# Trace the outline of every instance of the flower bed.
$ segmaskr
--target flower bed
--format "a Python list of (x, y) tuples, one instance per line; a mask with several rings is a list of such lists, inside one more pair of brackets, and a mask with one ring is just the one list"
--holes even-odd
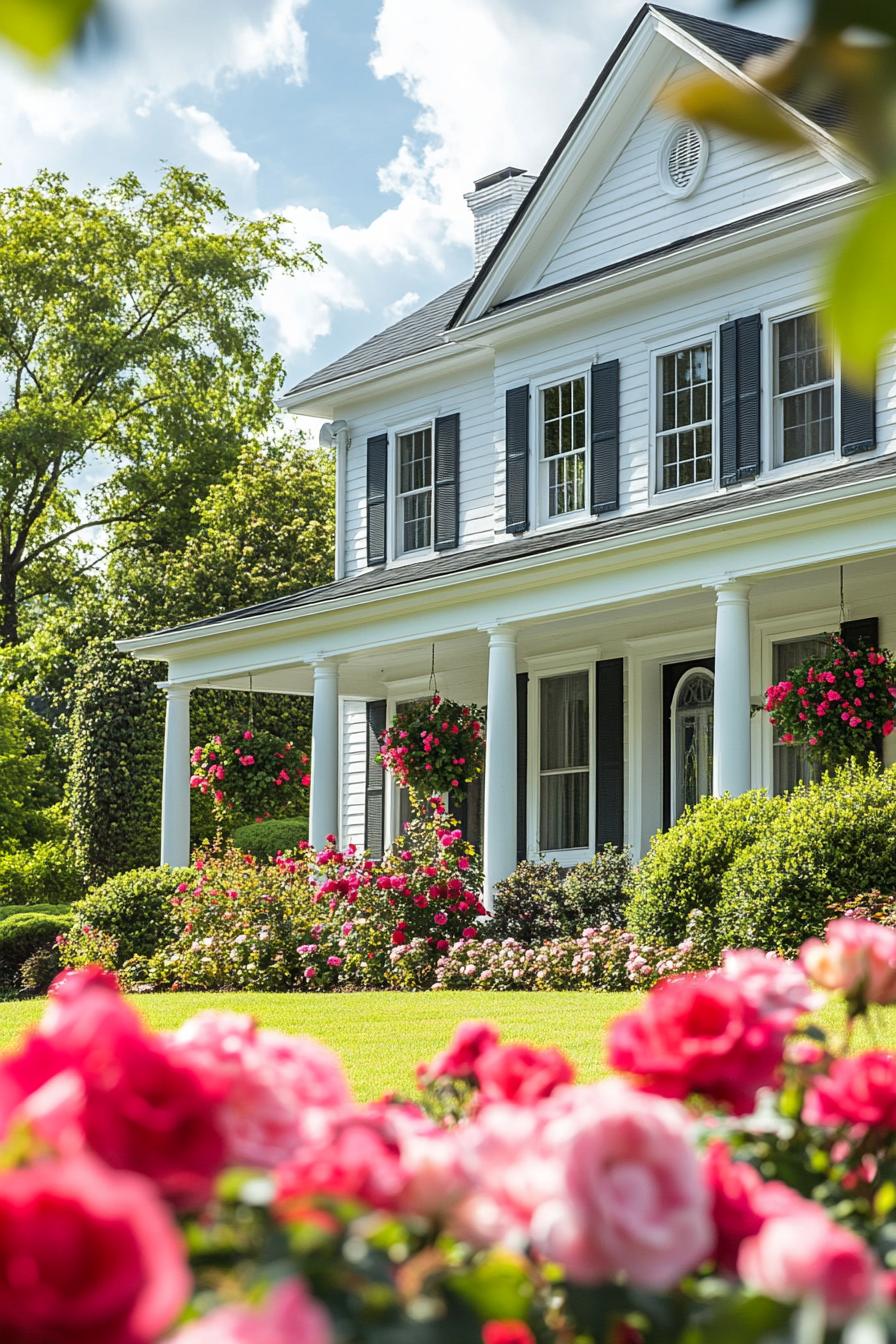
[(0, 1062), (0, 1338), (71, 1344), (411, 1344), (713, 1344), (728, 1341), (889, 1339), (896, 1327), (891, 1263), (896, 1243), (896, 1054), (876, 1049), (847, 1055), (844, 1043), (805, 1026), (805, 1014), (823, 998), (807, 977), (841, 1000), (843, 1024), (896, 999), (896, 931), (853, 919), (836, 921), (792, 963), (752, 951), (729, 954), (720, 970), (665, 979), (608, 1034), (608, 1061), (623, 1076), (576, 1087), (571, 1064), (559, 1050), (502, 1043), (488, 1023), (466, 1023), (443, 1053), (419, 1069), (419, 1097), (356, 1104), (333, 1054), (311, 1040), (260, 1030), (237, 1014), (202, 1013), (173, 1034), (151, 1035), (104, 972), (89, 968), (57, 979), (40, 1028)]

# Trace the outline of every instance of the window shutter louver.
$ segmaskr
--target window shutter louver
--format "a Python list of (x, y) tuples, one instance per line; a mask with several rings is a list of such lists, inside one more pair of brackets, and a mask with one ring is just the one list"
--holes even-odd
[(516, 800), (517, 822), (517, 861), (521, 862), (526, 858), (528, 849), (527, 818), (528, 741), (528, 673), (518, 673), (516, 680), (517, 710), (517, 795)]
[(507, 391), (505, 407), (505, 491), (506, 531), (510, 533), (521, 533), (527, 531), (529, 519), (529, 386), (525, 385)]
[(759, 313), (722, 324), (720, 331), (720, 398), (721, 412), (720, 441), (721, 485), (729, 486), (758, 474), (760, 467), (761, 432), (761, 321)]
[(621, 848), (624, 843), (624, 659), (617, 658), (599, 661), (596, 665), (596, 822), (595, 837), (597, 850), (610, 843)]
[(591, 509), (595, 515), (619, 509), (619, 386), (620, 364), (618, 359), (593, 363), (591, 371)]
[(460, 417), (458, 413), (436, 418), (434, 430), (434, 487), (435, 491), (434, 518), (434, 547), (437, 552), (457, 548), (459, 541), (459, 445)]
[(737, 319), (737, 480), (755, 477), (760, 470), (760, 438), (761, 322), (759, 313)]
[(388, 434), (381, 434), (367, 439), (367, 466), (366, 489), (367, 511), (367, 563), (372, 566), (386, 564), (387, 530)]
[(875, 389), (858, 389), (843, 378), (840, 391), (841, 452), (845, 457), (872, 450), (876, 447), (875, 398)]
[(376, 757), (380, 750), (380, 739), (386, 727), (386, 700), (368, 702), (366, 708), (366, 739), (367, 743), (365, 805), (365, 849), (375, 858), (381, 858), (384, 850), (384, 823), (385, 771), (383, 765), (377, 762)]

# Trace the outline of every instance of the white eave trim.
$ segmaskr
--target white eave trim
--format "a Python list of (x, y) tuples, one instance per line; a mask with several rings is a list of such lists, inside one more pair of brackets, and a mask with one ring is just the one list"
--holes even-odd
[(145, 654), (239, 632), (343, 612), (352, 620), (356, 608), (436, 591), (577, 560), (646, 547), (696, 533), (706, 534), (715, 528), (728, 529), (735, 523), (760, 522), (807, 507), (822, 508), (896, 490), (896, 472), (877, 479), (862, 480), (846, 486), (833, 480), (826, 489), (804, 490), (783, 499), (769, 501), (762, 490), (745, 490), (743, 507), (682, 518), (611, 537), (604, 536), (597, 527), (596, 534), (574, 545), (546, 551), (538, 551), (473, 568), (426, 576), (411, 583), (392, 585), (386, 584), (339, 598), (308, 603), (271, 612), (222, 620), (212, 625), (194, 627), (116, 641), (116, 648), (122, 653)]

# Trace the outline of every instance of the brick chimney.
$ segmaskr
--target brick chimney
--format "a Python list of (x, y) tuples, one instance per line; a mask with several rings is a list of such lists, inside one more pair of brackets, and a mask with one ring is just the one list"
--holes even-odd
[(517, 168), (507, 167), (475, 181), (473, 191), (465, 194), (465, 199), (474, 217), (475, 273), (479, 271), (534, 182), (535, 176)]

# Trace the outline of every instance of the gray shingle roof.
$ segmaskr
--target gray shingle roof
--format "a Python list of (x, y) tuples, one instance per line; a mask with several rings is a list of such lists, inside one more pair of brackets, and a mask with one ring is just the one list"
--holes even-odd
[(290, 396), (321, 387), (344, 376), (362, 372), (438, 346), (450, 319), (472, 281), (471, 277), (452, 287), (398, 322), (372, 337), (348, 353), (294, 385), (285, 395)]
[(818, 493), (835, 485), (845, 486), (896, 476), (896, 454), (855, 461), (807, 475), (736, 488), (707, 498), (680, 502), (635, 513), (592, 519), (578, 526), (547, 533), (532, 532), (473, 549), (448, 552), (411, 564), (366, 570), (348, 578), (154, 633), (208, 628), (230, 620), (296, 610), (318, 602), (350, 600), (362, 594), (377, 592), (386, 598), (405, 586), (423, 579), (480, 571), (520, 557), (552, 553), (593, 541), (634, 535), (678, 521), (731, 515), (758, 503), (770, 503)]

